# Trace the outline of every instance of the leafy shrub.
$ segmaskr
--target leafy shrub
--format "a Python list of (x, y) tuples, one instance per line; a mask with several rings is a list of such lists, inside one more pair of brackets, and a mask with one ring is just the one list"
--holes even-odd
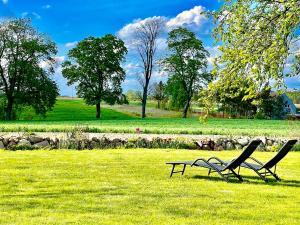
[(15, 151), (18, 150), (36, 150), (40, 148), (37, 146), (35, 146), (27, 144), (20, 144), (18, 145), (14, 145), (9, 147), (9, 150)]
[(297, 144), (293, 147), (292, 151), (294, 151), (299, 152), (300, 150), (300, 144)]

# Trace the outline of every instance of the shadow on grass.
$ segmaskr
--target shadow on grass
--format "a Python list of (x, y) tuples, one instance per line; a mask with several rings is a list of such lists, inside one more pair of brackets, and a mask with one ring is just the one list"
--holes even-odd
[[(244, 183), (251, 184), (261, 185), (274, 186), (285, 186), (296, 187), (300, 187), (300, 181), (298, 180), (288, 180), (276, 181), (275, 179), (269, 178), (268, 182), (264, 182), (261, 178), (254, 176), (242, 176), (244, 180)], [(196, 175), (191, 178), (193, 179), (201, 179), (220, 182), (225, 182), (221, 177), (209, 176), (200, 175)], [(238, 180), (239, 179), (231, 178), (229, 179), (229, 183), (236, 183), (238, 184), (243, 183)]]

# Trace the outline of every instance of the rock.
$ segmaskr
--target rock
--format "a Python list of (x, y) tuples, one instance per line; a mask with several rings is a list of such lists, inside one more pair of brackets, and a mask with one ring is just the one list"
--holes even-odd
[(212, 150), (210, 146), (208, 144), (204, 144), (202, 147), (203, 150)]
[(272, 146), (274, 142), (272, 141), (274, 140), (268, 139), (267, 138), (266, 145), (268, 146)]
[(239, 144), (235, 144), (235, 148), (239, 150), (243, 149), (243, 146)]
[(92, 140), (94, 142), (99, 142), (99, 140), (95, 137), (93, 137)]
[(261, 139), (262, 143), (264, 144), (262, 145), (266, 145), (267, 141), (267, 139), (268, 138), (264, 137), (262, 138)]
[(226, 144), (226, 150), (233, 150), (234, 148), (234, 146), (229, 140)]
[(29, 136), (28, 140), (33, 144), (39, 143), (44, 141), (44, 139), (40, 137), (36, 136)]
[(49, 145), (49, 143), (46, 139), (45, 141), (39, 142), (35, 144), (34, 145), (34, 146), (39, 147), (48, 147)]
[(5, 149), (5, 147), (2, 141), (0, 141), (0, 149)]
[(24, 139), (22, 139), (17, 143), (20, 145), (31, 145), (31, 144), (28, 140)]
[(6, 146), (7, 146), (9, 142), (7, 138), (4, 138), (2, 141), (5, 147)]
[(248, 145), (249, 141), (249, 139), (247, 138), (241, 138), (237, 140), (237, 143), (241, 145), (241, 146), (245, 146)]
[(10, 137), (8, 140), (9, 144), (11, 142), (18, 143), (18, 141), (19, 141), (17, 137)]
[(13, 146), (17, 145), (17, 143), (13, 141), (12, 141), (8, 143), (7, 148), (11, 148)]
[(217, 146), (216, 145), (215, 150), (221, 151), (224, 150), (224, 147), (221, 145)]

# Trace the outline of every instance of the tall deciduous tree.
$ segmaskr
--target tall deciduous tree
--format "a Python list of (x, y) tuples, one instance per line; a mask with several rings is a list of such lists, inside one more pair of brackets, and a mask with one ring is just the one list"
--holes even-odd
[(142, 118), (146, 118), (146, 106), (149, 90), (150, 81), (153, 72), (157, 47), (157, 41), (162, 31), (163, 23), (162, 18), (156, 18), (147, 21), (136, 28), (136, 46), (141, 62), (142, 60), (143, 74), (139, 77), (139, 81), (142, 86), (143, 91), (142, 96)]
[(127, 51), (123, 41), (110, 34), (101, 38), (89, 37), (79, 42), (74, 49), (70, 50), (68, 55), (70, 59), (63, 64), (63, 76), (68, 79), (68, 85), (77, 84), (77, 96), (84, 98), (85, 102), (90, 105), (96, 105), (96, 118), (100, 118), (101, 114), (101, 102), (104, 101), (110, 104), (113, 104), (118, 101), (122, 93), (121, 83), (125, 80), (125, 73), (121, 65), (122, 62), (125, 58)]
[(207, 58), (209, 54), (205, 49), (201, 40), (197, 39), (196, 35), (192, 32), (185, 28), (176, 28), (169, 33), (168, 42), (168, 47), (171, 53), (169, 57), (165, 58), (163, 61), (164, 68), (170, 73), (170, 79), (174, 80), (177, 85), (179, 84), (180, 88), (184, 92), (182, 96), (186, 97), (185, 98), (183, 112), (182, 117), (185, 118), (187, 117), (187, 113), (190, 106), (193, 94), (197, 92), (205, 85), (211, 80), (211, 75), (206, 72), (207, 64)]
[[(244, 100), (254, 98), (271, 79), (275, 84), (278, 89), (284, 87), (284, 77), (295, 75), (300, 72), (299, 62), (300, 56), (299, 45), (300, 37), (299, 33), (300, 15), (300, 0), (227, 0), (218, 12), (213, 13), (217, 26), (214, 32), (217, 41), (221, 41), (222, 46), (220, 48), (222, 55), (218, 58), (217, 63), (220, 67), (216, 66), (214, 73), (218, 76), (220, 87), (226, 82), (237, 87), (245, 80), (252, 84), (247, 87), (240, 87), (240, 92), (248, 92)], [(294, 66), (289, 68), (290, 63)]]
[(55, 103), (58, 92), (57, 84), (49, 78), (50, 74), (54, 72), (55, 56), (57, 51), (55, 43), (50, 40), (32, 27), (29, 20), (23, 19), (15, 19), (0, 22), (0, 94), (2, 91), (4, 98), (4, 103), (5, 119), (10, 120), (14, 119), (14, 109), (18, 106), (28, 105), (33, 107), (37, 114), (45, 115), (47, 111), (51, 109)]

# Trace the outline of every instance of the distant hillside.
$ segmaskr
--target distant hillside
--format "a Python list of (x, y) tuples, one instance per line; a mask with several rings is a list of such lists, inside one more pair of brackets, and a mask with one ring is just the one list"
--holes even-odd
[[(96, 110), (94, 106), (90, 106), (86, 105), (82, 99), (76, 98), (58, 98), (55, 107), (54, 105), (53, 111), (48, 112), (46, 119), (36, 115), (32, 109), (33, 108), (28, 108), (22, 111), (22, 112), (19, 116), (19, 120), (35, 120), (56, 121), (70, 121), (74, 120), (78, 121), (83, 120), (96, 120), (95, 116), (96, 114)], [(119, 112), (112, 109), (106, 108), (102, 108), (101, 113), (101, 120), (122, 119), (130, 119), (133, 117), (125, 113)]]

